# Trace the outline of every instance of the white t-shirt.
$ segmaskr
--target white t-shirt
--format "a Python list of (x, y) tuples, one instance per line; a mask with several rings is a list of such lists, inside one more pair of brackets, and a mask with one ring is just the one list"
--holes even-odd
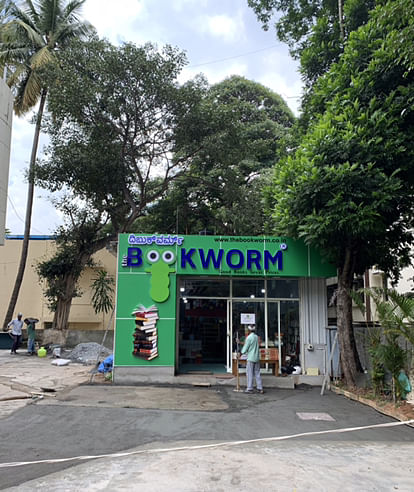
[(12, 326), (12, 334), (15, 335), (22, 335), (22, 330), (23, 322), (22, 320), (14, 319), (8, 325), (8, 327)]

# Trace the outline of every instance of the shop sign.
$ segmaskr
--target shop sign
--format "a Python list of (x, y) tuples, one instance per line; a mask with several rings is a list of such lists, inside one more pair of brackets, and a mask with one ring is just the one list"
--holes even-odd
[[(276, 265), (278, 270), (283, 270), (283, 253), (286, 249), (286, 245), (282, 242), (283, 252), (282, 249), (274, 253), (264, 249), (263, 253), (258, 250), (248, 250), (244, 252), (238, 249), (231, 249), (227, 251), (221, 248), (217, 250), (209, 249), (208, 250), (191, 248), (187, 251), (184, 247), (180, 251), (180, 265), (183, 270), (189, 267), (193, 269), (198, 269), (195, 263), (195, 256), (199, 261), (203, 270), (212, 267), (217, 270), (226, 267), (235, 270), (239, 270), (243, 268), (251, 270), (253, 266), (258, 270), (268, 270), (271, 265)], [(168, 267), (160, 266), (164, 264), (171, 264), (175, 262), (175, 252), (168, 250), (160, 252), (155, 250), (151, 250), (147, 253), (146, 258), (153, 266), (148, 272), (169, 272)], [(123, 256), (122, 266), (134, 268), (143, 266), (143, 250), (138, 247), (128, 247), (127, 254)]]
[(322, 260), (318, 252), (302, 242), (283, 237), (252, 237), (210, 236), (184, 236), (169, 234), (160, 235), (154, 234), (126, 234), (120, 236), (119, 248), (121, 253), (119, 262), (120, 272), (125, 273), (127, 268), (131, 273), (140, 271), (150, 273), (153, 281), (158, 284), (157, 279), (163, 279), (163, 285), (166, 286), (170, 274), (185, 275), (248, 276), (328, 277), (335, 275), (336, 271), (332, 266)]
[(241, 313), (240, 318), (241, 316), (241, 321), (240, 321), (243, 326), (243, 324), (250, 325), (254, 325), (255, 323), (255, 313)]
[[(277, 270), (283, 270), (283, 256), (282, 249), (273, 254), (267, 250), (262, 253), (258, 250), (248, 250), (244, 252), (238, 249), (231, 249), (226, 252), (225, 250), (220, 248), (217, 252), (213, 249), (207, 249), (207, 255), (203, 249), (190, 248), (188, 251), (184, 247), (181, 251), (181, 268), (185, 269), (188, 266), (196, 270), (196, 266), (193, 260), (193, 256), (199, 256), (202, 268), (207, 269), (212, 265), (216, 270), (226, 266), (231, 269), (236, 270), (246, 268), (250, 271), (254, 265), (257, 270), (268, 270), (271, 264), (273, 265), (277, 264)], [(286, 250), (286, 245), (282, 242), (283, 250)]]
[(167, 235), (152, 235), (144, 236), (129, 234), (128, 239), (128, 244), (135, 245), (148, 245), (167, 246), (171, 246), (176, 245), (181, 246), (185, 238), (181, 236)]

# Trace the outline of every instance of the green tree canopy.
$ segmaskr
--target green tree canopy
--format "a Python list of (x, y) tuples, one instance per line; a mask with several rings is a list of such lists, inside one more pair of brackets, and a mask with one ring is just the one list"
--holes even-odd
[(369, 12), (375, 5), (384, 3), (383, 0), (248, 0), (248, 5), (253, 9), (266, 31), (272, 21), (279, 40), (288, 44), (292, 57), (300, 61), (300, 68), (306, 87), (310, 88), (320, 76), (327, 72), (332, 64), (339, 60), (350, 33), (366, 23), (369, 17)]
[(411, 47), (414, 41), (414, 4), (396, 0), (376, 8), (367, 24), (351, 34), (341, 58), (315, 86), (311, 102), (314, 108), (315, 117), (297, 152), (286, 160), (277, 165), (272, 193), (274, 197), (274, 221), (277, 232), (304, 238), (307, 243), (319, 247), (338, 267), (338, 323), (346, 380), (352, 385), (355, 380), (355, 371), (350, 350), (351, 312), (351, 300), (348, 294), (354, 274), (376, 264), (389, 273), (397, 275), (401, 267), (410, 261), (410, 245), (413, 241), (414, 193), (414, 148), (412, 143), (414, 136), (414, 59)]
[(192, 155), (198, 151), (197, 136), (201, 129), (193, 124), (204, 82), (200, 80), (179, 86), (175, 79), (185, 63), (185, 56), (177, 49), (167, 46), (160, 51), (150, 43), (140, 48), (129, 43), (117, 48), (106, 41), (92, 40), (86, 43), (76, 43), (60, 60), (61, 69), (56, 83), (51, 87), (49, 104), (54, 116), (47, 124), (52, 143), (47, 151), (47, 157), (37, 169), (37, 178), (40, 184), (53, 192), (68, 187), (75, 196), (90, 200), (99, 208), (104, 206), (109, 215), (116, 231), (126, 231), (146, 208), (164, 193), (169, 183), (182, 173)]
[[(71, 254), (78, 257), (71, 276), (62, 271), (62, 281), (65, 286), (64, 295), (57, 299), (54, 327), (66, 330), (71, 299), (76, 292), (76, 283), (82, 269), (90, 260), (93, 254), (115, 238), (118, 232), (127, 232), (141, 215), (164, 194), (169, 185), (183, 173), (200, 147), (199, 136), (202, 131), (209, 132), (209, 127), (200, 125), (198, 109), (206, 83), (201, 79), (180, 86), (176, 79), (185, 62), (185, 55), (177, 49), (167, 46), (160, 50), (150, 44), (140, 47), (130, 44), (115, 47), (106, 41), (91, 39), (87, 42), (76, 42), (60, 56), (58, 77), (51, 71), (49, 105), (53, 117), (48, 119), (46, 126), (51, 142), (43, 160), (36, 168), (36, 179), (41, 186), (53, 192), (65, 192), (65, 198), (59, 203), (68, 218), (68, 225), (59, 232), (59, 236), (71, 238), (69, 242)], [(85, 234), (88, 238), (87, 245), (82, 239)]]
[(79, 11), (86, 0), (77, 0), (69, 2), (62, 0), (43, 0), (35, 2), (26, 0), (22, 2), (6, 2), (8, 22), (2, 25), (0, 40), (0, 64), (7, 66), (7, 83), (15, 89), (15, 99), (14, 106), (16, 114), (20, 115), (25, 113), (36, 105), (42, 93), (47, 87), (45, 76), (45, 69), (55, 65), (57, 54), (66, 48), (68, 44), (72, 39), (85, 37), (94, 30), (89, 23), (80, 20)]
[(206, 92), (198, 115), (211, 131), (202, 138), (200, 151), (192, 158), (190, 168), (174, 185), (166, 196), (151, 209), (148, 216), (138, 224), (139, 230), (188, 233), (198, 234), (201, 230), (219, 234), (262, 234), (264, 230), (264, 219), (262, 193), (265, 171), (270, 169), (279, 157), (284, 155), (290, 142), (290, 130), (294, 121), (293, 115), (281, 97), (262, 85), (239, 76), (232, 76), (222, 82), (214, 85)]

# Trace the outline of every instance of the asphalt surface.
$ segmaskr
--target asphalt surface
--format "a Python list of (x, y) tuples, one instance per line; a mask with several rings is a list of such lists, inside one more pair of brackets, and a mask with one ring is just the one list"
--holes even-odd
[[(130, 408), (134, 403), (129, 396), (134, 393), (135, 402), (139, 402), (139, 387), (121, 387), (116, 403), (107, 398), (112, 387), (91, 387), (90, 393), (96, 403), (92, 405), (87, 391), (68, 393), (58, 401), (41, 402), (29, 405), (0, 420), (0, 432), (2, 445), (0, 451), (0, 463), (112, 453), (144, 446), (168, 445), (174, 443), (200, 443), (245, 440), (289, 435), (306, 432), (373, 425), (394, 421), (368, 407), (329, 392), (320, 397), (320, 388), (303, 385), (294, 390), (269, 389), (264, 395), (237, 393), (230, 387), (193, 388), (180, 386), (186, 401), (211, 394), (213, 400), (218, 401), (216, 410), (192, 410), (145, 408)], [(289, 452), (308, 449), (315, 445), (336, 447), (350, 445), (360, 447), (384, 445), (398, 458), (398, 448), (408, 450), (414, 441), (414, 429), (407, 426), (371, 429), (347, 433), (302, 437), (289, 442)], [(77, 461), (68, 463), (36, 464), (12, 468), (0, 468), (0, 489), (17, 486), (34, 479), (39, 479), (60, 470), (76, 467)], [(297, 413), (328, 413), (335, 421), (300, 420)], [(406, 450), (398, 461), (403, 468), (411, 464), (403, 462), (407, 454)], [(164, 389), (159, 386), (159, 400), (163, 400)], [(142, 386), (142, 398), (147, 387)], [(187, 490), (205, 490), (197, 487)]]

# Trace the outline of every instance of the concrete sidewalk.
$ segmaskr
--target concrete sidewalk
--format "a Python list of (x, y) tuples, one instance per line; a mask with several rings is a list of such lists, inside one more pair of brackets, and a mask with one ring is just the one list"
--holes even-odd
[(51, 357), (41, 358), (34, 356), (29, 356), (24, 349), (18, 350), (18, 355), (11, 355), (9, 350), (0, 350), (0, 418), (3, 418), (10, 414), (14, 411), (32, 402), (33, 398), (40, 394), (52, 394), (52, 392), (45, 392), (44, 389), (49, 389), (58, 392), (88, 382), (90, 378), (90, 372), (93, 366), (86, 366), (76, 363), (72, 363), (67, 366), (58, 367), (51, 364), (53, 359)]

